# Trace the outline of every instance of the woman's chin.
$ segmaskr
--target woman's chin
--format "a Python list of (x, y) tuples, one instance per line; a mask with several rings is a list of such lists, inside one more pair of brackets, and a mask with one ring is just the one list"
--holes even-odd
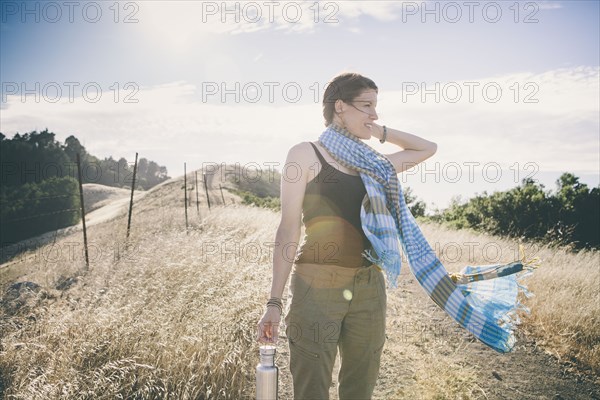
[(371, 134), (367, 133), (365, 133), (361, 132), (361, 133), (357, 135), (358, 134), (352, 133), (355, 137), (356, 137), (361, 140), (369, 140), (371, 138)]
[(356, 137), (362, 140), (367, 140), (371, 139), (372, 135), (370, 130), (368, 128), (364, 127), (363, 129), (359, 129), (353, 130), (348, 129), (349, 132)]

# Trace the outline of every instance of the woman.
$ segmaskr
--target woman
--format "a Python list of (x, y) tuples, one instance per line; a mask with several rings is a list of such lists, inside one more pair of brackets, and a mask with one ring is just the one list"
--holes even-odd
[[(373, 248), (376, 233), (362, 228), (361, 211), (367, 190), (363, 181), (366, 171), (343, 158), (332, 140), (327, 146), (322, 135), (321, 140), (296, 144), (288, 153), (286, 165), (294, 165), (301, 173), (299, 177), (283, 177), (281, 184), (281, 221), (276, 234), (276, 244), (273, 260), (273, 280), (267, 308), (259, 324), (259, 341), (273, 343), (277, 341), (282, 309), (282, 294), (291, 271), (290, 293), (285, 320), (290, 351), (290, 369), (292, 373), (295, 399), (328, 399), (336, 355), (339, 347), (341, 364), (338, 380), (339, 399), (371, 399), (378, 373), (385, 335), (386, 292), (381, 266), (387, 264), (380, 246)], [(378, 118), (376, 110), (378, 89), (373, 81), (356, 73), (344, 73), (334, 78), (326, 88), (322, 102), (327, 135), (365, 141), (374, 138), (397, 145), (401, 150), (386, 156), (397, 174), (431, 157), (437, 150), (436, 144), (420, 137), (374, 123)], [(294, 258), (289, 253), (298, 242), (303, 222), (306, 230), (304, 239)]]

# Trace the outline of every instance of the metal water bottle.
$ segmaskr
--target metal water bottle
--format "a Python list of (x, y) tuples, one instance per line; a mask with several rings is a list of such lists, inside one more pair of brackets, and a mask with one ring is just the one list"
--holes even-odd
[(256, 400), (277, 400), (278, 396), (278, 369), (274, 361), (276, 350), (274, 346), (265, 345), (260, 347), (260, 361), (256, 368)]

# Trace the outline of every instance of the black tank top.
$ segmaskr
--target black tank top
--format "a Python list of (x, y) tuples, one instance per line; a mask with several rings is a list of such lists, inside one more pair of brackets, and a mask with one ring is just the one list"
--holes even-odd
[(327, 162), (314, 144), (310, 143), (313, 147), (321, 164), (321, 168), (318, 174), (307, 184), (303, 201), (303, 222), (305, 226), (305, 236), (296, 256), (295, 263), (328, 264), (354, 268), (372, 264), (360, 254), (366, 249), (372, 249), (370, 244), (362, 229), (360, 215), (361, 204), (366, 192), (364, 185), (360, 177), (344, 173), (335, 168)]

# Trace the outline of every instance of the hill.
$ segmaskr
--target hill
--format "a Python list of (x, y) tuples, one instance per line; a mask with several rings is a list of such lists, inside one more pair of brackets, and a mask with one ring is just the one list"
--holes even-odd
[[(80, 231), (58, 238), (52, 247), (45, 246), (25, 255), (34, 256), (21, 263), (20, 273), (11, 279), (0, 273), (3, 296), (0, 309), (1, 339), (0, 364), (0, 386), (7, 398), (50, 399), (98, 398), (251, 399), (254, 394), (254, 369), (258, 361), (255, 329), (269, 291), (271, 268), (271, 246), (280, 216), (276, 211), (230, 203), (233, 197), (225, 197), (225, 206), (218, 204), (220, 179), (215, 175), (211, 181), (213, 204), (209, 212), (206, 201), (189, 209), (187, 230), (183, 203), (182, 178), (169, 180), (148, 191), (135, 205), (130, 238), (125, 241), (126, 213), (90, 227), (87, 238), (95, 245), (88, 272), (84, 269)], [(531, 316), (524, 316), (516, 352), (505, 355), (496, 354), (465, 333), (427, 298), (404, 265), (398, 289), (388, 291), (387, 338), (375, 399), (506, 399), (587, 399), (600, 397), (598, 374), (600, 305), (589, 300), (597, 296), (599, 254), (595, 252), (570, 253), (561, 249), (526, 247), (545, 262), (527, 282), (536, 297), (523, 300), (531, 309)], [(492, 236), (445, 230), (434, 224), (423, 224), (423, 232), (450, 271), (456, 271), (466, 264), (490, 262), (490, 248), (498, 251), (503, 262), (516, 258), (516, 244)], [(291, 398), (291, 380), (287, 363), (287, 344), (284, 338), (278, 343), (281, 398)]]
[(97, 184), (82, 184), (83, 189), (85, 210), (88, 213), (110, 203), (111, 202), (118, 199), (128, 198), (130, 195), (130, 190)]

